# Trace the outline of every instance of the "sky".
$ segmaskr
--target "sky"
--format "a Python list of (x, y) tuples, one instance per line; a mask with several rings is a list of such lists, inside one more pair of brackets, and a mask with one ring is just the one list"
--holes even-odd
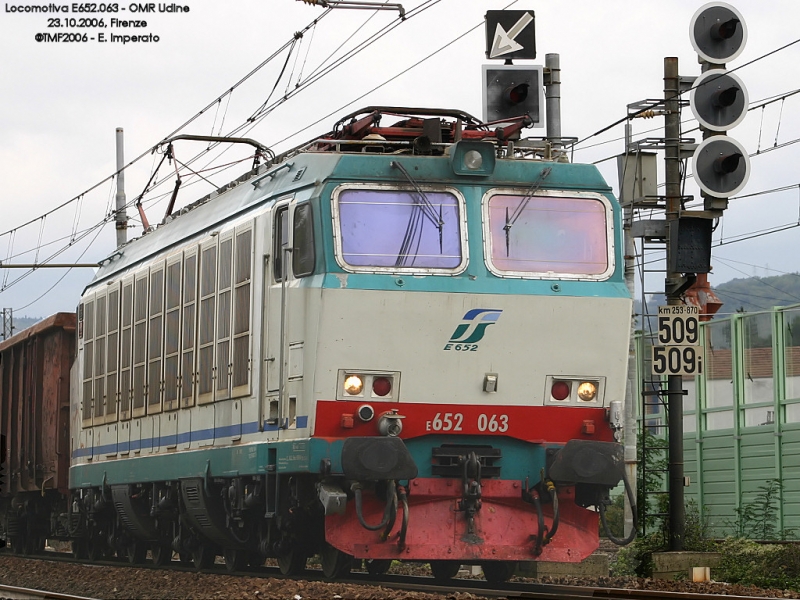
[[(183, 4), (155, 3), (153, 12), (136, 11), (146, 3), (118, 3), (119, 13), (80, 13), (73, 10), (91, 4), (68, 2), (69, 12), (38, 12), (62, 4), (16, 0), (2, 4), (0, 21), (0, 263), (93, 263), (115, 251), (115, 227), (108, 219), (115, 199), (115, 129), (124, 128), (126, 163), (142, 157), (124, 172), (127, 200), (140, 195), (161, 157), (152, 147), (172, 133), (248, 136), (280, 152), (330, 130), (339, 118), (368, 104), (456, 108), (481, 117), (481, 65), (492, 63), (485, 56), (484, 16), (487, 10), (529, 10), (535, 14), (537, 59), (514, 64), (543, 64), (548, 52), (561, 55), (562, 135), (580, 139), (572, 160), (596, 164), (611, 186), (618, 190), (615, 156), (624, 150), (623, 125), (593, 135), (626, 116), (628, 104), (663, 97), (663, 57), (678, 57), (681, 76), (699, 76), (700, 66), (689, 39), (689, 23), (703, 1), (675, 0), (645, 4), (628, 0), (517, 0), (412, 0), (401, 3), (408, 18), (401, 22), (398, 10), (331, 10), (295, 0), (183, 0)], [(749, 183), (731, 202), (714, 235), (712, 285), (743, 277), (799, 272), (800, 174), (800, 93), (749, 112), (744, 122), (730, 132), (752, 155)], [(800, 45), (797, 31), (800, 4), (795, 0), (738, 0), (732, 3), (744, 17), (749, 36), (743, 53), (728, 65), (745, 82), (752, 107), (800, 88)], [(41, 316), (74, 309), (93, 269), (0, 269), (0, 308), (12, 308), (17, 316)], [(211, 148), (199, 143), (176, 142), (175, 157), (197, 169), (230, 163), (226, 170), (206, 172), (183, 185), (175, 207), (187, 205), (249, 169), (249, 148)], [(174, 166), (163, 165), (154, 192), (146, 197), (145, 210), (151, 224), (161, 221), (174, 180)], [(663, 117), (633, 120), (634, 139), (663, 136)], [(76, 33), (95, 40), (67, 42), (37, 41), (37, 34)], [(682, 137), (702, 140), (689, 107), (682, 114)], [(148, 42), (110, 42), (110, 34), (147, 36)], [(129, 239), (142, 234), (138, 215), (130, 211)], [(689, 177), (685, 191), (699, 200), (699, 189)], [(354, 49), (376, 35), (376, 42), (343, 61)], [(188, 7), (188, 12), (162, 12), (161, 7)], [(111, 27), (111, 18), (129, 22), (127, 27)], [(242, 83), (242, 79), (273, 55), (272, 59)], [(545, 135), (542, 129), (530, 129), (528, 136)], [(659, 181), (663, 181), (663, 160), (659, 158)]]

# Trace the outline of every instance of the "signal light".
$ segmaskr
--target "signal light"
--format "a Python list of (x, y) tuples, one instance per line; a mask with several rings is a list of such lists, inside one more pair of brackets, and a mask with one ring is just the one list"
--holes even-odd
[(737, 141), (731, 138), (723, 136), (713, 136), (702, 142), (697, 148), (693, 157), (693, 171), (695, 179), (702, 190), (708, 194), (717, 198), (727, 198), (736, 194), (744, 188), (749, 177), (750, 167), (749, 157), (743, 146)]
[(507, 105), (514, 106), (525, 101), (528, 96), (529, 83), (522, 83), (510, 86), (504, 90), (502, 95), (504, 100)]
[(496, 66), (483, 65), (483, 117), (486, 122), (500, 121), (526, 115), (530, 115), (534, 127), (543, 127), (542, 110), (544, 103), (543, 80), (543, 66), (500, 65)]
[[(724, 65), (742, 52), (747, 36), (747, 29), (741, 14), (733, 7), (723, 2), (712, 2), (700, 8), (693, 17), (690, 26), (690, 40), (698, 54), (705, 72), (696, 79), (691, 95), (691, 108), (703, 131), (705, 140), (696, 148), (693, 159), (694, 178), (704, 193), (704, 209), (716, 215), (727, 207), (728, 198), (742, 190), (749, 177), (750, 164), (747, 152), (738, 142), (726, 137), (727, 130), (739, 124), (745, 117), (749, 102), (746, 88), (738, 76), (726, 72)], [(702, 269), (706, 269), (704, 261), (700, 261)], [(703, 234), (704, 248), (707, 236)], [(714, 64), (718, 68), (708, 68)]]
[(735, 74), (729, 73), (722, 69), (712, 69), (702, 74), (695, 82), (692, 88), (690, 99), (691, 109), (701, 126), (708, 130), (718, 132), (732, 128), (739, 124), (746, 116), (749, 100), (747, 91), (743, 83)]
[(732, 6), (723, 2), (711, 2), (701, 7), (692, 18), (690, 26), (690, 40), (695, 50), (702, 60), (714, 64), (723, 64), (738, 57), (744, 47), (747, 37), (747, 29), (741, 14)]

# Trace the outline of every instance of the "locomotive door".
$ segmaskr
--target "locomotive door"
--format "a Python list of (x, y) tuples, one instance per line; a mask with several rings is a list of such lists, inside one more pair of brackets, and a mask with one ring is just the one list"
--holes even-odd
[(266, 399), (262, 419), (265, 423), (265, 430), (277, 437), (277, 431), (292, 427), (294, 401), (290, 399), (288, 386), (289, 336), (288, 326), (292, 309), (288, 301), (291, 279), (292, 217), (295, 204), (295, 200), (287, 199), (277, 203), (273, 212), (270, 226), (271, 234), (270, 259), (265, 267), (267, 271), (265, 279), (268, 284), (265, 310), (266, 364)]

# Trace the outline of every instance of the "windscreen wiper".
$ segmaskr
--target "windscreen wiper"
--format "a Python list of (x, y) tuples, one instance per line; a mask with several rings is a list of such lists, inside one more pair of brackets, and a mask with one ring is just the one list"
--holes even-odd
[(541, 186), (545, 178), (548, 177), (552, 169), (550, 166), (541, 171), (539, 175), (534, 181), (510, 217), (508, 214), (508, 208), (506, 208), (506, 222), (503, 228), (505, 232), (506, 242), (507, 257), (510, 256), (510, 232), (511, 228), (521, 215), (530, 199), (532, 198)]
[[(435, 208), (417, 182), (408, 172), (403, 165), (396, 161), (392, 161), (390, 166), (399, 170), (413, 187), (415, 193), (411, 194), (416, 208), (437, 228), (439, 235), (440, 254), (443, 252), (443, 219), (442, 208), (440, 204), (438, 216)], [(412, 210), (412, 212), (403, 242), (395, 264), (400, 267), (409, 254), (410, 248), (416, 237), (418, 246), (421, 241), (422, 230), (419, 226), (416, 211)]]

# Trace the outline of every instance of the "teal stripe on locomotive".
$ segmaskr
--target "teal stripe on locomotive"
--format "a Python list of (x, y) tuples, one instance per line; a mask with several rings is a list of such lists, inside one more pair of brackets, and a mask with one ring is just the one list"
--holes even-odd
[[(419, 277), (400, 275), (347, 274), (346, 283), (334, 274), (328, 273), (322, 278), (315, 281), (304, 279), (300, 284), (309, 287), (319, 287), (339, 289), (354, 289), (383, 291), (424, 292), (437, 291), (451, 293), (497, 294), (551, 296), (581, 296), (630, 299), (630, 293), (624, 283), (610, 280), (602, 282), (588, 282), (559, 280), (539, 280), (503, 279), (485, 273), (481, 276), (472, 276), (473, 270), (486, 270), (482, 265), (478, 267), (469, 266), (466, 272), (460, 276), (444, 277), (433, 276)], [(558, 282), (554, 290), (554, 281)]]
[[(306, 439), (244, 444), (234, 446), (214, 447), (146, 456), (130, 457), (120, 460), (71, 466), (69, 488), (74, 489), (110, 485), (173, 481), (185, 478), (202, 477), (215, 477), (219, 478), (273, 473), (309, 472), (312, 464), (310, 447), (321, 440)], [(313, 471), (319, 468), (318, 461)]]
[[(294, 440), (259, 442), (223, 447), (211, 447), (194, 450), (125, 458), (121, 460), (71, 466), (69, 487), (73, 489), (115, 485), (179, 480), (183, 478), (204, 477), (223, 478), (241, 476), (256, 476), (271, 473), (285, 474), (319, 472), (322, 461), (329, 461), (332, 475), (342, 474), (341, 459), (343, 439), (333, 440), (314, 438), (303, 438)], [(481, 441), (502, 450), (502, 457), (497, 464), (502, 468), (502, 479), (523, 481), (526, 477), (537, 481), (541, 470), (545, 465), (546, 446), (511, 439), (485, 437)], [(431, 477), (431, 449), (445, 444), (456, 445), (474, 443), (474, 439), (467, 437), (433, 435), (408, 440), (406, 444), (419, 469), (419, 477)]]

